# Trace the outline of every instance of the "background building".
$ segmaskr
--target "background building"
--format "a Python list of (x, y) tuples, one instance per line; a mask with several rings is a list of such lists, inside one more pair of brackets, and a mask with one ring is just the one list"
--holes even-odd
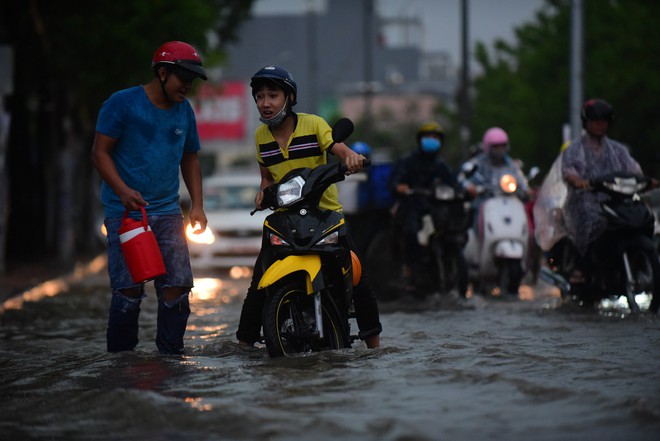
[[(209, 131), (199, 128), (205, 151), (219, 154), (218, 166), (222, 167), (244, 156), (246, 162), (254, 161), (252, 134), (258, 123), (258, 116), (250, 95), (249, 78), (261, 67), (271, 64), (280, 65), (291, 71), (296, 79), (299, 91), (297, 111), (315, 113), (328, 117), (338, 113), (355, 120), (361, 119), (365, 114), (376, 116), (383, 114), (401, 121), (421, 121), (429, 119), (438, 104), (451, 105), (456, 85), (456, 70), (448, 53), (424, 53), (421, 47), (422, 21), (414, 17), (380, 17), (375, 13), (372, 1), (328, 0), (324, 11), (311, 9), (296, 15), (259, 15), (246, 22), (239, 32), (238, 43), (229, 46), (227, 61), (217, 76), (216, 94), (200, 94), (196, 105), (207, 110), (206, 117), (213, 119), (219, 109), (241, 112), (233, 114), (240, 122), (242, 137), (231, 131), (229, 137), (221, 130)], [(409, 37), (389, 45), (386, 37), (395, 31)], [(223, 96), (224, 84), (231, 84), (232, 91), (229, 97)], [(245, 84), (241, 92), (236, 84)], [(203, 114), (200, 119), (203, 125), (206, 120)]]

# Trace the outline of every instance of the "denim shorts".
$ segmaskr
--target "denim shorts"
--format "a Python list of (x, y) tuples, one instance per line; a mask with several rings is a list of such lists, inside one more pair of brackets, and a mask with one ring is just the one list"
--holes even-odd
[[(183, 218), (181, 214), (169, 214), (148, 216), (148, 221), (155, 236), (162, 255), (167, 273), (154, 279), (154, 284), (159, 295), (163, 288), (173, 286), (193, 288), (193, 279), (188, 248), (184, 231)], [(122, 289), (130, 288), (142, 285), (134, 282), (130, 274), (122, 252), (118, 232), (123, 218), (104, 219), (107, 232), (108, 270), (111, 289), (115, 292)]]

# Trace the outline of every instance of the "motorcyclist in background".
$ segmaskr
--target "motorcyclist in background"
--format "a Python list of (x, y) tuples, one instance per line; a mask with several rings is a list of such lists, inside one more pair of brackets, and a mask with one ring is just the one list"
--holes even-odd
[[(517, 194), (524, 198), (528, 193), (528, 184), (518, 162), (509, 155), (510, 147), (508, 134), (502, 129), (498, 127), (491, 127), (484, 133), (482, 144), (483, 151), (466, 162), (462, 167), (462, 171), (459, 175), (459, 180), (468, 193), (473, 197), (478, 197), (478, 188), (482, 186), (494, 190), (499, 186), (498, 178), (505, 173), (513, 174), (518, 184)], [(476, 167), (476, 172), (471, 174), (464, 171)]]
[[(498, 179), (505, 174), (512, 174), (516, 180), (517, 186), (516, 195), (525, 201), (530, 196), (530, 192), (527, 180), (520, 166), (520, 162), (509, 155), (510, 147), (508, 133), (499, 127), (491, 127), (484, 134), (482, 140), (482, 151), (462, 165), (457, 177), (459, 182), (473, 200), (474, 213), (478, 214), (481, 203), (491, 195), (497, 193), (499, 185)], [(473, 226), (475, 228), (479, 216), (475, 214)]]
[[(563, 178), (567, 185), (567, 195), (563, 213), (566, 231), (580, 257), (584, 256), (587, 250), (606, 229), (607, 221), (599, 204), (608, 197), (604, 193), (585, 191), (589, 189), (589, 180), (614, 172), (626, 172), (638, 175), (644, 174), (639, 164), (631, 155), (626, 146), (607, 137), (607, 133), (614, 119), (614, 111), (611, 105), (602, 99), (590, 99), (583, 104), (581, 115), (584, 133), (570, 144), (563, 153), (561, 170)], [(579, 270), (572, 277), (575, 283), (585, 276), (587, 259), (578, 259)], [(658, 181), (654, 179), (651, 186), (658, 187)]]
[(396, 163), (389, 182), (390, 189), (397, 199), (396, 209), (394, 215), (395, 223), (401, 227), (403, 238), (403, 263), (402, 274), (404, 281), (404, 288), (408, 291), (415, 291), (417, 287), (413, 276), (419, 265), (420, 247), (416, 233), (422, 228), (422, 217), (429, 212), (426, 198), (408, 193), (415, 189), (433, 189), (435, 184), (439, 183), (454, 186), (455, 180), (448, 165), (439, 155), (440, 151), (445, 139), (444, 131), (438, 122), (427, 122), (419, 127), (416, 136), (416, 148)]

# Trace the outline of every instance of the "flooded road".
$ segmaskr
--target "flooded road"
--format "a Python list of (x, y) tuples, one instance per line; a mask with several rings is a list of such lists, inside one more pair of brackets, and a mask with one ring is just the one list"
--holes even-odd
[(234, 335), (248, 279), (198, 278), (191, 305), (193, 311), (186, 336), (187, 356), (159, 356), (154, 345), (156, 303), (152, 287), (143, 303), (139, 345), (135, 353), (105, 354), (105, 328), (109, 298), (105, 271), (68, 284), (61, 294), (14, 306), (0, 314), (0, 439), (5, 440), (377, 440), (657, 440), (660, 433), (660, 320), (656, 317), (587, 313), (560, 306), (558, 298), (546, 289), (528, 290), (525, 301), (511, 302), (474, 298), (464, 305), (431, 298), (425, 305), (406, 302), (382, 305), (382, 349), (368, 350), (359, 342), (352, 349), (270, 361), (264, 348), (245, 349), (237, 346)]

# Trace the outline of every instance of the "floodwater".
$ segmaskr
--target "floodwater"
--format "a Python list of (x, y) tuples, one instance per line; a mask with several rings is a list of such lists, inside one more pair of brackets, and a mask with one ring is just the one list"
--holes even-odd
[(407, 301), (382, 305), (382, 348), (368, 351), (361, 342), (350, 349), (276, 360), (269, 359), (264, 348), (239, 348), (234, 337), (247, 279), (197, 278), (186, 341), (186, 357), (160, 356), (155, 349), (155, 298), (152, 290), (143, 303), (139, 346), (134, 353), (106, 354), (104, 334), (109, 295), (104, 271), (61, 285), (65, 292), (14, 305), (0, 314), (0, 440), (336, 440), (660, 440), (660, 319), (646, 315), (633, 317), (615, 309), (608, 313), (584, 312), (560, 305), (556, 294), (542, 286), (526, 292), (525, 300), (507, 301), (474, 297), (464, 305), (432, 297), (423, 304)]

